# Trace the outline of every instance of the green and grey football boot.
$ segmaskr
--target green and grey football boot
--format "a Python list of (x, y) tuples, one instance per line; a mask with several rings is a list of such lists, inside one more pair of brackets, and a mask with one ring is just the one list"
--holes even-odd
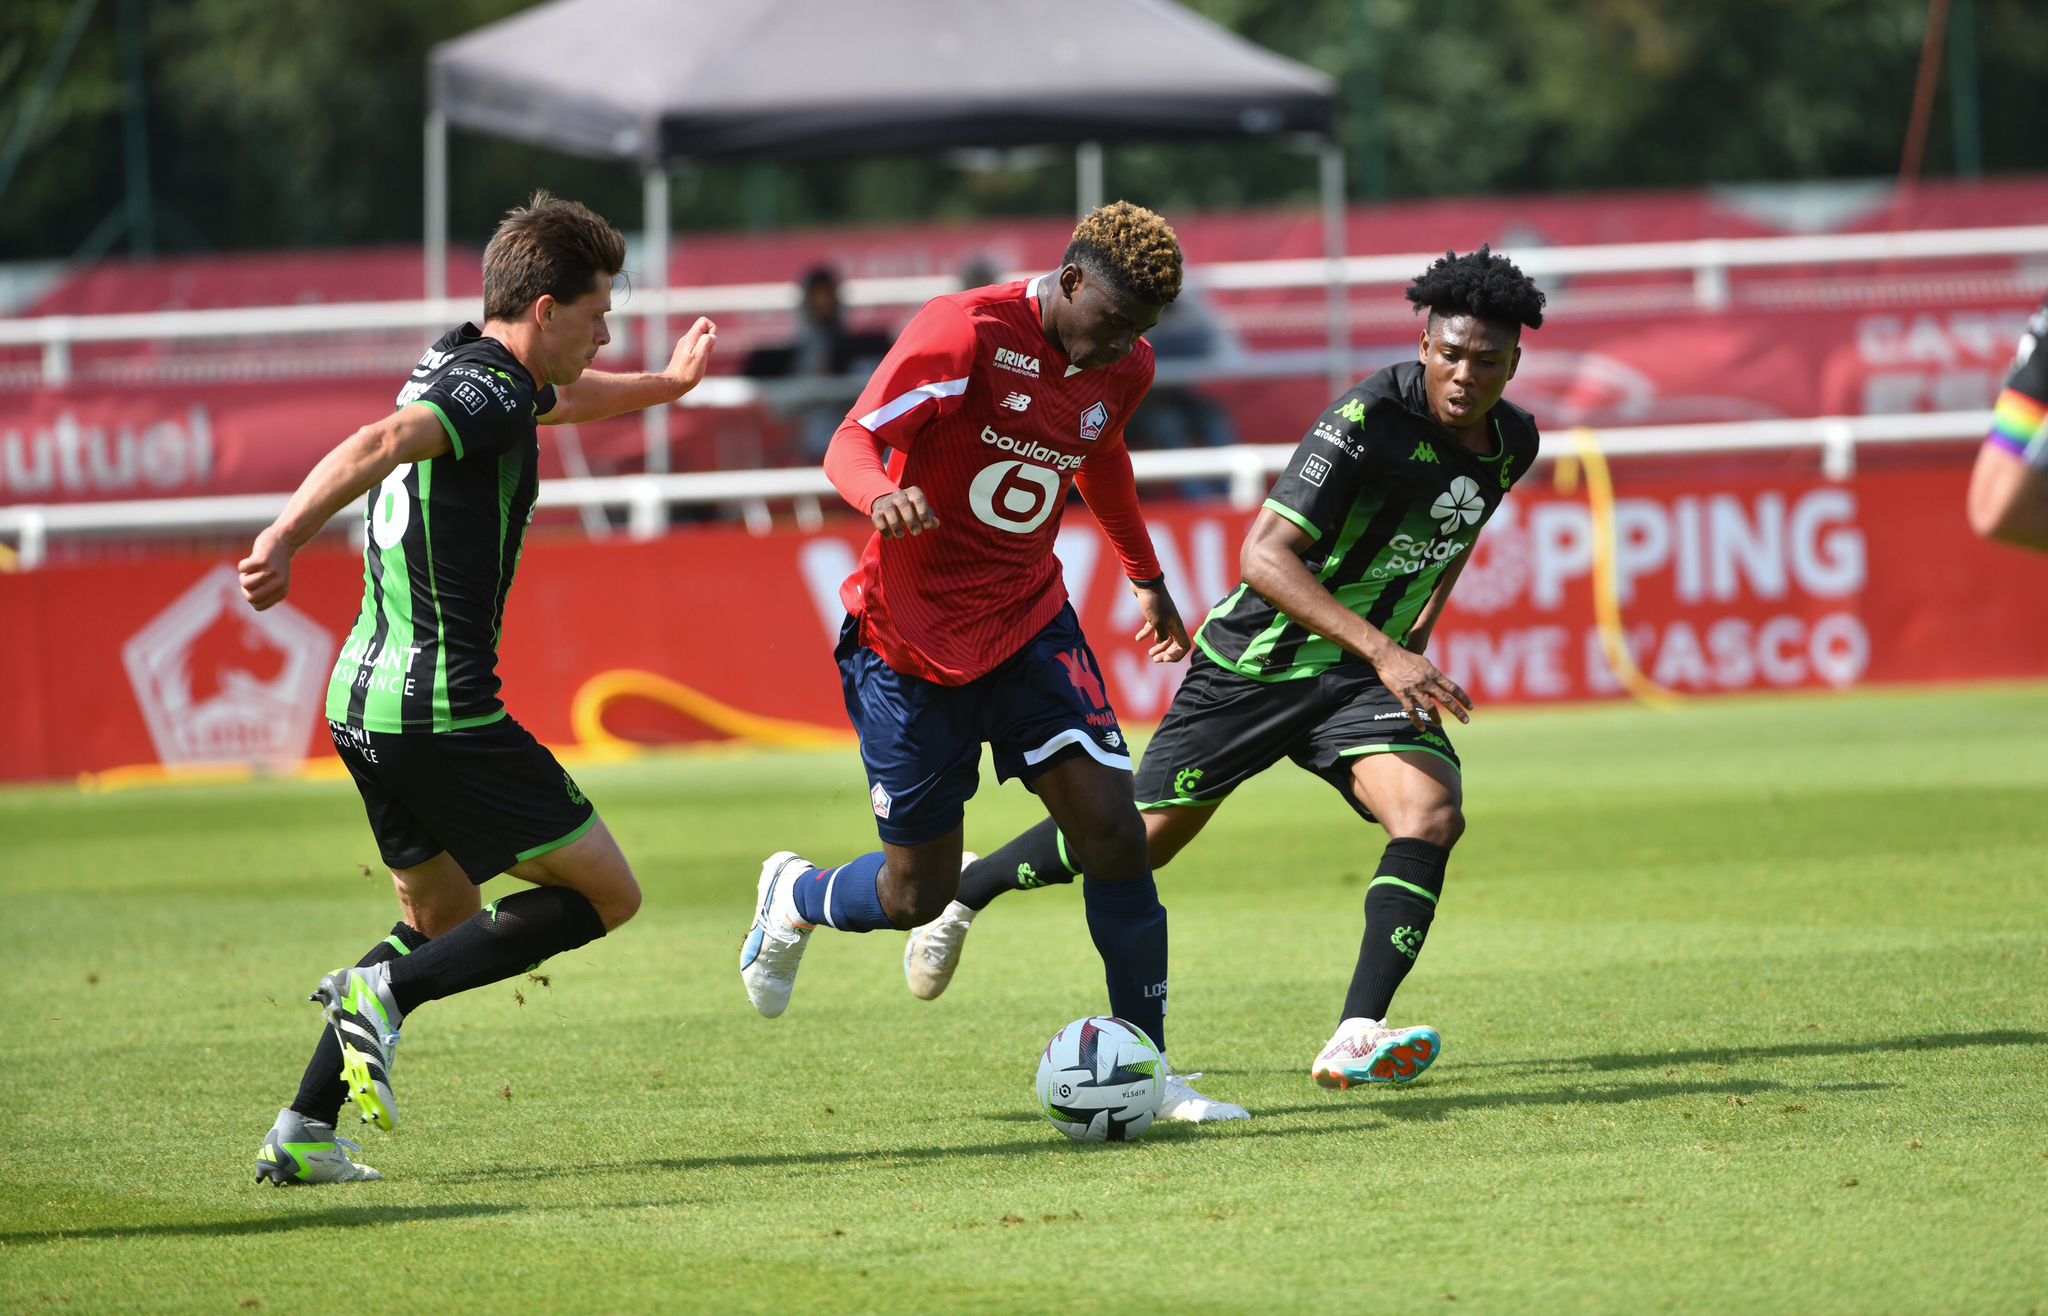
[(390, 1077), (402, 1016), (390, 993), (388, 961), (371, 965), (337, 970), (325, 977), (310, 999), (319, 1004), (333, 1027), (343, 1055), (341, 1075), (364, 1121), (389, 1132), (397, 1123), (397, 1110)]
[(383, 1178), (375, 1168), (353, 1162), (351, 1154), (360, 1152), (358, 1143), (337, 1137), (333, 1125), (309, 1119), (288, 1108), (281, 1111), (258, 1152), (256, 1162), (256, 1182), (282, 1186), (371, 1181)]

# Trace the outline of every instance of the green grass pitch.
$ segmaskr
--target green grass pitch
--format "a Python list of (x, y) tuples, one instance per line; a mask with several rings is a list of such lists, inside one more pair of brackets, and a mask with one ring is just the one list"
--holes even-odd
[[(523, 978), (428, 1007), (409, 1022), (395, 1073), (405, 1121), (397, 1133), (358, 1132), (384, 1183), (279, 1191), (252, 1184), (253, 1153), (316, 1035), (307, 990), (388, 930), (395, 906), (347, 784), (0, 793), (0, 1309), (43, 1310), (1171, 1310), (2042, 1311), (2048, 1301), (2048, 686), (1490, 714), (1462, 733), (1470, 817), (1437, 924), (1395, 1017), (1441, 1028), (1446, 1058), (1411, 1088), (1323, 1092), (1306, 1075), (1342, 1001), (1380, 840), (1317, 781), (1284, 765), (1239, 794), (1161, 882), (1173, 918), (1172, 1054), (1257, 1118), (1225, 1128), (1159, 1127), (1134, 1146), (1072, 1146), (1033, 1112), (1035, 1058), (1055, 1027), (1107, 1005), (1073, 888), (1006, 897), (973, 932), (960, 978), (936, 1004), (908, 996), (896, 936), (815, 937), (788, 1015), (754, 1017), (734, 971), (761, 856), (783, 846), (835, 861), (869, 846), (866, 792), (853, 754), (702, 753), (581, 771), (648, 888), (645, 912), (618, 935)], [(969, 810), (969, 843), (986, 848), (1036, 817), (1030, 796), (989, 782)]]

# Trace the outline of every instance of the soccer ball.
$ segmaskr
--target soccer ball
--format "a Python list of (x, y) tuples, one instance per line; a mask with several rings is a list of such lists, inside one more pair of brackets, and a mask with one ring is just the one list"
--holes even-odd
[(1160, 1108), (1163, 1062), (1156, 1048), (1140, 1029), (1115, 1017), (1097, 1016), (1078, 1020), (1061, 1029), (1046, 1046), (1037, 1071), (1036, 1089), (1040, 1107), (1048, 1119), (1068, 1137), (1081, 1142), (1126, 1141), (1138, 1139), (1153, 1122)]

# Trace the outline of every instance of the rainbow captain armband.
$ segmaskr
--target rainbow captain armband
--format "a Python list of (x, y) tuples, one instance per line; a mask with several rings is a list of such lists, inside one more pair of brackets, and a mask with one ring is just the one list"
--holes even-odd
[(2000, 395), (1995, 405), (1992, 428), (1986, 442), (2018, 457), (2035, 470), (2048, 470), (2048, 403), (2008, 386)]

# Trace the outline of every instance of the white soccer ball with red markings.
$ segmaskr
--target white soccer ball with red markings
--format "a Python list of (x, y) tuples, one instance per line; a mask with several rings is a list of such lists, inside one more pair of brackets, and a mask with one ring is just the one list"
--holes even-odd
[(1047, 1118), (1069, 1138), (1083, 1142), (1130, 1141), (1142, 1136), (1160, 1111), (1164, 1065), (1160, 1054), (1142, 1030), (1116, 1017), (1096, 1016), (1078, 1020), (1061, 1029), (1046, 1046), (1038, 1068), (1036, 1086), (1039, 1104)]

